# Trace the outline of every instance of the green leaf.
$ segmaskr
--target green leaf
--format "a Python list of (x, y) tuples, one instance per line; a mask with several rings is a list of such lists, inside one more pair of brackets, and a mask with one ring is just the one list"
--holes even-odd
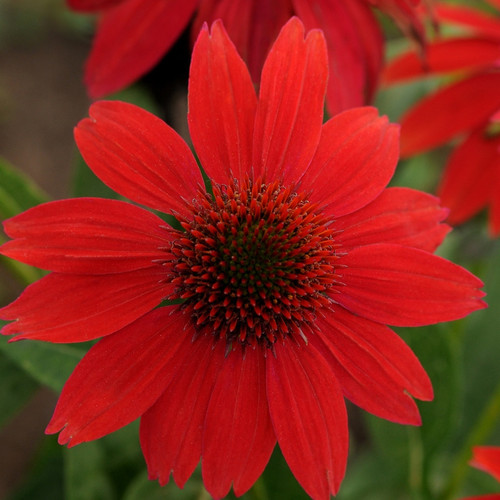
[(65, 496), (66, 500), (111, 500), (116, 498), (112, 485), (105, 472), (106, 466), (105, 456), (100, 441), (93, 441), (91, 442), (83, 443), (75, 447), (65, 449), (64, 453), (65, 461)]
[[(20, 213), (38, 204), (48, 201), (48, 196), (28, 177), (23, 173), (12, 166), (4, 159), (0, 157), (0, 219), (4, 220)], [(44, 273), (38, 269), (4, 257), (0, 255), (0, 261), (8, 267), (26, 284), (31, 283), (42, 277)], [(6, 240), (0, 235), (0, 243)]]
[[(500, 246), (497, 240), (496, 253), (491, 256), (481, 276), (485, 283), (484, 289), (487, 294), (485, 299), (489, 307), (473, 314), (467, 323), (463, 343), (463, 369), (465, 386), (465, 397), (463, 425), (459, 431), (462, 436), (475, 423), (482, 408), (484, 408), (494, 392), (500, 380), (499, 343), (500, 339), (498, 313), (500, 309)], [(500, 427), (496, 431), (500, 431)]]
[(0, 337), (0, 351), (7, 357), (31, 376), (40, 383), (49, 387), (55, 391), (59, 392), (76, 365), (85, 354), (85, 350), (74, 345), (52, 344), (39, 341), (25, 340), (9, 343), (5, 337)]
[(11, 217), (27, 209), (44, 202), (48, 201), (49, 197), (28, 177), (23, 173), (11, 165), (4, 159), (0, 157), (0, 217), (3, 219)]
[(25, 371), (21, 369), (12, 361), (2, 353), (0, 351), (0, 426), (4, 425), (29, 399), (37, 389), (38, 385)]
[(454, 322), (404, 330), (402, 335), (408, 343), (424, 367), (432, 382), (434, 390), (434, 399), (429, 402), (418, 402), (423, 424), (419, 429), (427, 461), (440, 448), (444, 446), (449, 439), (460, 418), (462, 398), (462, 383), (460, 349), (461, 340), (457, 330), (464, 326), (459, 322)]
[(465, 495), (467, 491), (475, 491), (468, 488), (471, 475), (471, 468), (468, 463), (473, 445), (496, 444), (500, 441), (500, 427), (498, 423), (500, 416), (500, 365), (498, 361), (498, 311), (500, 307), (500, 248), (497, 241), (496, 253), (492, 254), (481, 274), (485, 282), (486, 300), (489, 305), (488, 309), (476, 312), (467, 321), (462, 344), (462, 365), (464, 396), (461, 418), (454, 435), (454, 441), (448, 452), (448, 462), (447, 481), (443, 488), (440, 498), (448, 500)]

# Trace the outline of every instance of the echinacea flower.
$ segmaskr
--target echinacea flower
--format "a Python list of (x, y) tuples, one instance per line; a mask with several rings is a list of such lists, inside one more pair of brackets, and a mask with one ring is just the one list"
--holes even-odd
[(422, 0), (290, 0), (156, 0), (67, 0), (68, 7), (78, 11), (100, 13), (100, 18), (91, 53), (86, 65), (85, 82), (90, 96), (97, 98), (121, 89), (135, 81), (153, 67), (171, 47), (196, 13), (191, 30), (193, 42), (204, 22), (210, 23), (220, 18), (240, 53), (247, 63), (254, 81), (258, 82), (268, 50), (285, 22), (293, 15), (299, 15), (307, 29), (318, 28), (324, 30), (329, 50), (330, 80), (327, 95), (327, 105), (331, 114), (370, 102), (376, 88), (383, 59), (383, 34), (370, 7), (375, 6), (392, 16), (402, 29), (422, 42), (424, 30), (417, 9)]
[[(490, 474), (498, 481), (500, 482), (500, 447), (492, 446), (475, 446), (472, 450), (473, 454), (470, 465)], [(468, 497), (462, 500), (500, 500), (500, 493), (493, 493), (484, 495)]]
[[(401, 120), (401, 155), (407, 157), (426, 151), (456, 138), (460, 139), (448, 161), (437, 192), (444, 206), (450, 209), (448, 221), (452, 224), (460, 224), (468, 220), (484, 208), (489, 208), (489, 231), (494, 237), (500, 234), (500, 16), (483, 12), (474, 7), (437, 5), (436, 12), (438, 19), (460, 24), (468, 29), (468, 33), (428, 43), (425, 60), (421, 60), (411, 53), (406, 53), (395, 59), (387, 68), (385, 78), (387, 83), (399, 82), (418, 77), (449, 74), (456, 77), (431, 95), (425, 97), (404, 114)], [(500, 1), (489, 0), (490, 6), (500, 9)]]
[(417, 326), (460, 318), (483, 307), (481, 281), (464, 269), (432, 253), (450, 229), (440, 222), (447, 216), (435, 197), (406, 188), (386, 188), (398, 160), (399, 129), (371, 107), (348, 110), (323, 123), (323, 107), (328, 71), (325, 39), (319, 30), (310, 31), (304, 39), (304, 26), (294, 17), (282, 30), (264, 65), (258, 98), (248, 71), (220, 22), (202, 29), (193, 51), (189, 87), (189, 130), (199, 160), (211, 182), (207, 191), (193, 155), (184, 141), (162, 120), (131, 104), (115, 101), (96, 102), (75, 130), (76, 142), (86, 162), (105, 183), (132, 201), (175, 216), (180, 225), (176, 229), (152, 212), (125, 201), (87, 198), (48, 202), (6, 221), (3, 227), (12, 240), (1, 246), (2, 254), (51, 271), (0, 312), (0, 317), (12, 321), (2, 333), (53, 342), (77, 342), (102, 337), (83, 358), (65, 385), (46, 432), (59, 433), (59, 442), (71, 446), (103, 436), (140, 417), (140, 440), (151, 478), (167, 483), (171, 474), (181, 488), (201, 459), (204, 485), (215, 498), (224, 497), (232, 486), (237, 496), (248, 490), (265, 468), (276, 442), (300, 484), (311, 497), (322, 500), (337, 492), (347, 464), (348, 434), (344, 396), (371, 413), (395, 422), (418, 425), (421, 419), (413, 398), (432, 400), (432, 384), (409, 347), (387, 325)]

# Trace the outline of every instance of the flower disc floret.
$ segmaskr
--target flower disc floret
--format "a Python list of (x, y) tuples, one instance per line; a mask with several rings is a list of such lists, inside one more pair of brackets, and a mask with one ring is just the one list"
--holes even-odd
[(216, 339), (225, 339), (229, 346), (234, 342), (255, 346), (259, 341), (270, 347), (280, 338), (299, 335), (305, 339), (303, 325), (311, 325), (315, 310), (331, 304), (325, 292), (336, 284), (335, 275), (336, 245), (330, 219), (322, 214), (317, 205), (309, 202), (306, 195), (295, 191), (294, 186), (283, 186), (280, 182), (266, 183), (259, 179), (255, 181), (246, 178), (239, 184), (235, 179), (227, 186), (213, 185), (213, 195), (203, 193), (192, 206), (192, 220), (184, 219), (180, 221), (185, 232), (179, 231), (171, 250), (175, 257), (172, 280), (177, 288), (173, 298), (185, 299), (183, 307), (196, 324), (198, 332), (211, 332)]

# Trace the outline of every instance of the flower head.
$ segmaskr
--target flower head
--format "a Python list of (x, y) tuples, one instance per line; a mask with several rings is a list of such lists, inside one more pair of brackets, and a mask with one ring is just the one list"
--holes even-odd
[[(500, 58), (500, 17), (482, 12), (475, 7), (438, 5), (436, 9), (438, 18), (465, 26), (468, 32), (462, 35), (436, 41), (428, 44), (425, 61), (419, 60), (414, 54), (406, 53), (394, 60), (386, 70), (385, 79), (389, 83), (430, 75), (453, 74), (454, 80), (423, 99), (405, 113), (401, 120), (401, 155), (410, 156), (446, 143), (452, 138), (459, 137), (459, 143), (450, 156), (438, 190), (443, 205), (450, 209), (449, 222), (453, 224), (463, 223), (485, 208), (489, 208), (489, 230), (494, 237), (500, 235), (500, 72), (498, 62)], [(497, 0), (489, 0), (493, 8), (500, 8)]]
[(338, 490), (346, 465), (348, 437), (344, 396), (373, 414), (401, 423), (419, 425), (420, 418), (414, 398), (432, 399), (432, 385), (415, 355), (386, 324), (413, 326), (460, 318), (484, 306), (480, 281), (461, 267), (432, 254), (450, 228), (440, 222), (447, 216), (435, 197), (406, 188), (386, 188), (398, 159), (398, 128), (371, 108), (356, 108), (340, 114), (323, 124), (323, 106), (327, 77), (326, 45), (321, 31), (311, 30), (304, 39), (303, 24), (294, 17), (282, 30), (265, 63), (258, 98), (248, 71), (220, 22), (202, 30), (194, 47), (189, 84), (189, 126), (194, 147), (211, 184), (206, 190), (196, 160), (186, 144), (165, 122), (133, 105), (115, 101), (95, 103), (74, 132), (82, 157), (105, 183), (134, 202), (175, 216), (180, 225), (173, 227), (153, 213), (128, 202), (91, 198), (57, 201), (42, 205), (4, 222), (5, 231), (12, 239), (1, 247), (2, 254), (52, 271), (0, 312), (1, 318), (13, 320), (2, 333), (55, 342), (74, 342), (104, 337), (89, 350), (65, 385), (47, 432), (59, 432), (59, 442), (70, 446), (106, 435), (141, 416), (140, 437), (150, 476), (165, 484), (171, 476), (182, 487), (201, 458), (204, 484), (213, 497), (224, 497), (232, 486), (237, 496), (248, 490), (264, 469), (277, 441), (298, 482), (312, 498), (324, 499)]
[(85, 82), (91, 97), (101, 97), (129, 85), (152, 68), (172, 46), (194, 16), (191, 31), (193, 42), (204, 24), (221, 19), (240, 53), (246, 61), (254, 81), (258, 82), (267, 53), (283, 24), (293, 15), (299, 16), (308, 29), (321, 28), (326, 34), (331, 72), (327, 95), (327, 105), (331, 114), (370, 102), (375, 91), (383, 60), (383, 34), (370, 7), (376, 7), (392, 16), (403, 30), (423, 43), (423, 26), (417, 8), (421, 0), (307, 0), (186, 0), (181, 2), (174, 0), (67, 0), (69, 7), (75, 10), (101, 13), (92, 51), (86, 65)]

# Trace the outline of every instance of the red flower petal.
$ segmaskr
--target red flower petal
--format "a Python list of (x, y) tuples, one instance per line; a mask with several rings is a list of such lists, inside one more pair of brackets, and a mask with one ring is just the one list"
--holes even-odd
[(345, 216), (341, 217), (335, 221), (335, 230), (340, 231), (336, 238), (336, 242), (340, 243), (344, 249), (377, 243), (394, 243), (417, 248), (432, 252), (439, 246), (450, 229), (447, 225), (439, 223), (447, 217), (448, 210), (440, 207), (440, 199), (425, 193), (407, 188), (387, 188), (372, 202), (361, 209)]
[(202, 472), (205, 487), (214, 498), (221, 498), (227, 495), (232, 483), (236, 497), (240, 496), (248, 490), (261, 474), (267, 463), (273, 450), (276, 440), (270, 419), (266, 393), (264, 348), (251, 349), (247, 348), (243, 357), (239, 349), (228, 355), (217, 378), (207, 411), (203, 437), (203, 449)]
[(286, 183), (295, 180), (309, 164), (317, 147), (321, 131), (327, 76), (327, 55), (324, 37), (319, 30), (310, 31), (304, 41), (304, 27), (297, 18), (292, 18), (284, 27), (270, 52), (263, 69), (255, 127), (253, 155), (253, 167), (256, 177), (261, 175), (269, 181), (282, 178)]
[(424, 58), (413, 52), (406, 53), (393, 60), (386, 68), (383, 75), (385, 83), (392, 83), (425, 75), (468, 69), (475, 69), (494, 64), (500, 60), (500, 45), (499, 41), (483, 38), (456, 38), (449, 40), (441, 40), (426, 46)]
[(247, 63), (253, 81), (259, 82), (263, 65), (270, 48), (281, 28), (293, 14), (290, 0), (217, 0), (215, 1), (202, 1), (191, 30), (192, 34), (197, 35), (205, 22), (211, 25), (216, 19), (221, 19), (226, 30), (241, 56)]
[(496, 480), (500, 482), (500, 447), (492, 446), (475, 446), (473, 449), (473, 456), (470, 463), (471, 465), (492, 475)]
[(207, 407), (216, 377), (224, 360), (225, 345), (220, 341), (214, 349), (210, 338), (202, 337), (194, 342), (184, 342), (176, 355), (177, 361), (175, 374), (170, 384), (160, 398), (141, 418), (140, 431), (141, 447), (147, 463), (150, 479), (158, 479), (161, 485), (167, 484), (171, 472), (177, 485), (182, 488), (200, 460), (202, 448), (202, 433)]
[(367, 107), (348, 110), (333, 117), (323, 127), (320, 142), (313, 160), (300, 181), (301, 190), (311, 193), (310, 200), (319, 203), (326, 208), (327, 212), (338, 218), (359, 209), (369, 203), (379, 195), (392, 177), (398, 160), (399, 138), (397, 125), (389, 124), (386, 117), (379, 117), (376, 108)]
[(197, 5), (200, 0), (147, 0), (125, 0), (106, 12), (100, 21), (91, 53), (86, 65), (85, 82), (89, 93), (94, 99), (119, 90), (133, 82), (153, 67), (167, 51), (186, 27)]
[(187, 320), (182, 313), (171, 314), (171, 308), (159, 308), (118, 332), (102, 339), (92, 347), (80, 362), (64, 386), (53, 416), (46, 429), (46, 433), (50, 434), (61, 431), (58, 440), (59, 444), (66, 444), (70, 447), (83, 442), (99, 438), (122, 427), (136, 419), (150, 407), (164, 391), (172, 376), (172, 371), (168, 366), (179, 347), (188, 338), (181, 333)]
[(267, 369), (267, 391), (271, 417), (280, 448), (292, 472), (307, 494), (316, 499), (329, 499), (331, 494), (335, 494), (344, 475), (348, 448), (348, 439), (347, 418), (342, 394), (337, 380), (331, 368), (324, 358), (311, 344), (299, 347), (291, 340), (283, 345), (279, 342), (275, 344), (276, 356), (268, 355), (266, 359)]
[(371, 10), (364, 1), (353, 0), (349, 2), (341, 0), (293, 0), (294, 7), (297, 14), (304, 23), (307, 29), (320, 28), (324, 31), (328, 50), (328, 57), (329, 75), (327, 91), (327, 104), (330, 115), (334, 115), (346, 109), (363, 105), (370, 101), (376, 86), (383, 59), (383, 37), (377, 21)]
[(93, 104), (89, 110), (90, 118), (82, 120), (75, 129), (75, 138), (83, 158), (98, 177), (106, 184), (116, 191), (136, 202), (167, 213), (176, 211), (186, 215), (187, 209), (183, 199), (191, 200), (196, 197), (199, 186), (203, 186), (203, 180), (196, 162), (186, 143), (175, 131), (159, 118), (137, 106), (117, 101), (102, 101)]
[(498, 175), (499, 169), (497, 165), (497, 171), (496, 186), (494, 194), (491, 201), (488, 227), (491, 235), (496, 237), (500, 235), (500, 175)]
[(444, 206), (450, 207), (449, 220), (451, 224), (460, 224), (474, 215), (480, 210), (488, 205), (497, 194), (500, 180), (500, 136), (494, 137), (488, 137), (482, 127), (471, 134), (460, 146), (455, 149), (448, 162), (438, 192)]
[(226, 183), (231, 174), (239, 178), (251, 170), (251, 148), (256, 102), (256, 96), (250, 76), (246, 67), (224, 29), (223, 24), (219, 21), (213, 24), (211, 35), (206, 27), (202, 29), (193, 50), (189, 87), (189, 111), (188, 118), (190, 133), (197, 153), (203, 167), (211, 179), (219, 183)]
[(347, 267), (338, 271), (345, 286), (333, 298), (351, 312), (380, 323), (402, 326), (418, 326), (463, 318), (471, 312), (486, 307), (480, 299), (485, 294), (477, 289), (483, 285), (480, 280), (463, 268), (444, 259), (424, 251), (399, 245), (385, 244), (377, 244), (355, 248), (339, 260), (340, 264)]
[(424, 44), (425, 34), (425, 28), (419, 16), (418, 7), (422, 0), (367, 0), (372, 4), (376, 6), (383, 11), (393, 17), (396, 22), (404, 33), (415, 38), (420, 44)]
[(500, 106), (500, 72), (490, 72), (476, 75), (444, 88), (421, 101), (401, 118), (401, 155), (408, 156), (427, 150), (444, 143), (459, 133), (473, 128), (485, 122)]
[[(469, 7), (461, 5), (448, 5), (440, 3), (435, 6), (435, 14), (439, 19), (465, 26), (471, 28), (475, 31), (484, 35), (488, 35), (500, 40), (500, 20), (496, 17), (492, 16), (477, 8)], [(494, 6), (500, 9), (500, 2), (497, 0), (487, 0)]]
[(420, 425), (421, 421), (418, 409), (410, 394), (420, 399), (430, 400), (434, 397), (431, 382), (417, 358), (403, 340), (388, 327), (356, 316), (338, 307), (333, 313), (317, 318), (318, 334), (308, 340), (318, 346), (319, 338), (324, 343), (323, 354), (332, 367), (347, 398), (367, 411), (387, 420), (403, 424)]
[(166, 224), (157, 216), (132, 204), (120, 201), (94, 198), (80, 198), (46, 203), (32, 208), (4, 222), (5, 232), (14, 239), (4, 244), (0, 249), (2, 254), (40, 268), (66, 273), (109, 274), (150, 267), (156, 259), (165, 259), (166, 254), (163, 248), (169, 247), (170, 233), (162, 227)]
[(125, 0), (66, 0), (68, 7), (74, 10), (85, 12), (90, 12), (108, 8), (123, 2)]
[(42, 340), (59, 343), (64, 342), (82, 342), (110, 334), (129, 324), (151, 310), (160, 303), (163, 298), (173, 291), (171, 285), (165, 281), (165, 271), (159, 266), (152, 268), (104, 276), (51, 274), (29, 286), (16, 301), (0, 310), (0, 318), (16, 321), (5, 326), (2, 331), (3, 335), (20, 334), (13, 340), (28, 339)]

